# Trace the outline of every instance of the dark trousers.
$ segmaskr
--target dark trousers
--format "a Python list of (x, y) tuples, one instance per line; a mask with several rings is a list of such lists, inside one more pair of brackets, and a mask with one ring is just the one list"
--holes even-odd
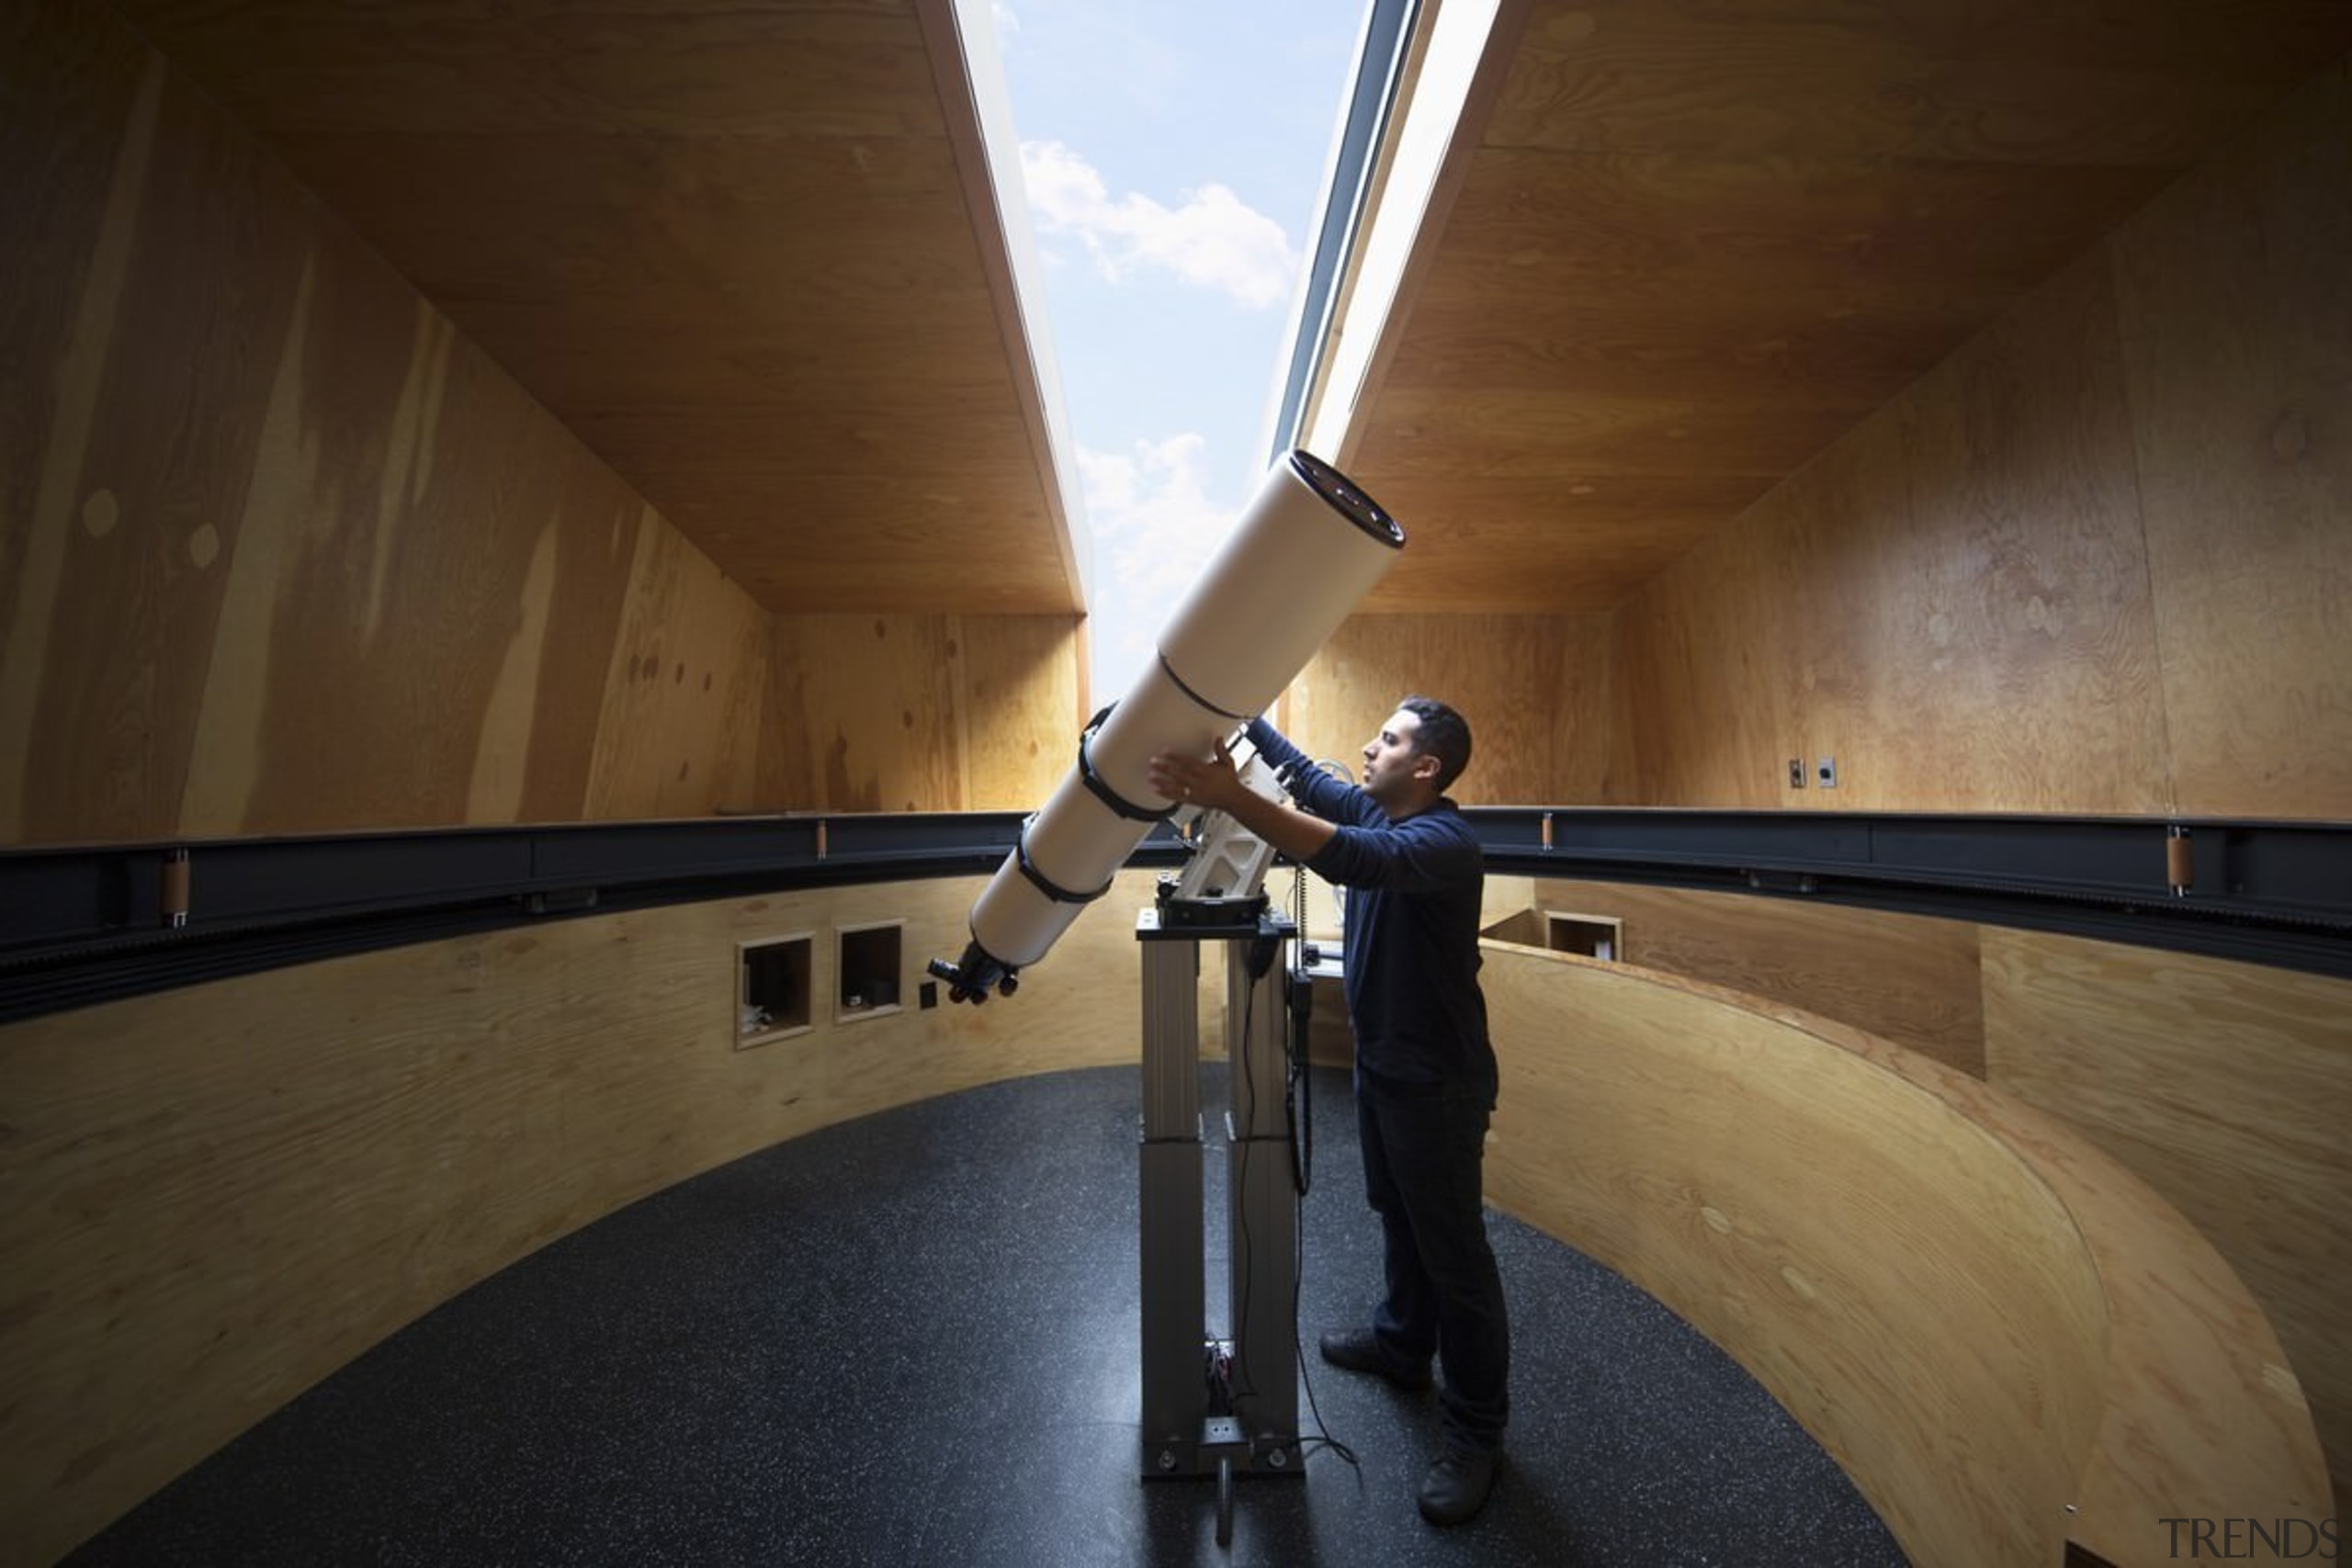
[(1419, 1366), (1436, 1353), (1443, 1371), (1442, 1401), (1449, 1439), (1481, 1448), (1499, 1447), (1508, 1417), (1509, 1325), (1499, 1273), (1486, 1230), (1480, 1192), (1484, 1141), (1495, 1099), (1492, 1082), (1436, 1086), (1393, 1085), (1359, 1072), (1356, 1089), (1367, 1198), (1384, 1225), (1386, 1295), (1374, 1315), (1374, 1329), (1385, 1350), (1401, 1366)]

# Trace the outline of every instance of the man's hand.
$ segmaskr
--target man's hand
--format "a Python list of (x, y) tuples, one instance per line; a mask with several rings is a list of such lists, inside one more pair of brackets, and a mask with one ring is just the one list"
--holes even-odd
[(1226, 742), (1218, 740), (1214, 760), (1191, 757), (1176, 752), (1160, 752), (1149, 760), (1146, 770), (1154, 789), (1174, 804), (1231, 812), (1243, 796), (1254, 797), (1240, 779)]
[(1170, 752), (1156, 754), (1146, 766), (1153, 788), (1179, 806), (1191, 805), (1200, 808), (1223, 811), (1298, 864), (1303, 864), (1334, 836), (1334, 825), (1255, 793), (1242, 781), (1225, 742), (1218, 742), (1213, 761)]

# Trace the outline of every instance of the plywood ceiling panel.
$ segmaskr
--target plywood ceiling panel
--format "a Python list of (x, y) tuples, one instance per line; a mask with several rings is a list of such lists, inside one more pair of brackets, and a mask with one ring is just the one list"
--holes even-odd
[(2086, 249), (2225, 137), (2352, 45), (2352, 7), (2335, 0), (2149, 1), (2126, 6), (2098, 0), (1915, 0), (1898, 6), (1831, 0), (1523, 0), (1505, 6), (1485, 105), (1462, 134), (1472, 141), (1418, 254), (1358, 412), (1347, 466), (1406, 525), (1413, 543), (1367, 608), (1457, 613), (1605, 609), (1797, 469)]
[(1083, 604), (1074, 546), (1050, 464), (998, 214), (974, 197), (978, 118), (944, 0), (517, 0), (493, 7), (454, 0), (396, 0), (363, 6), (286, 0), (121, 0), (126, 17), (273, 146), (300, 177), (629, 482), (770, 609), (1069, 613)]
[[(2314, 0), (1508, 0), (1487, 85), (1363, 399), (1347, 466), (1407, 526), (1414, 544), (1366, 607), (1475, 614), (1601, 611), (1738, 513), (2089, 247), (2165, 184), (2352, 44), (2352, 4)], [(1079, 561), (995, 213), (976, 174), (978, 115), (946, 0), (118, 0), (124, 15), (273, 145), (300, 176), (604, 458), (773, 610), (1069, 612), (1082, 603)]]

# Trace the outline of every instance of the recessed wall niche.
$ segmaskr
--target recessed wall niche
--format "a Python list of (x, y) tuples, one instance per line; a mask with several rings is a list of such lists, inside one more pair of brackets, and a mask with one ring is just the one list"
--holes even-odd
[(1544, 946), (1551, 950), (1568, 953), (1605, 961), (1623, 961), (1624, 957), (1622, 918), (1582, 914), (1544, 911)]
[(740, 1049), (765, 1044), (808, 1032), (813, 1027), (812, 1008), (813, 932), (801, 932), (740, 944), (735, 996), (736, 1047)]
[(837, 929), (836, 1021), (846, 1022), (899, 1010), (902, 988), (902, 920)]

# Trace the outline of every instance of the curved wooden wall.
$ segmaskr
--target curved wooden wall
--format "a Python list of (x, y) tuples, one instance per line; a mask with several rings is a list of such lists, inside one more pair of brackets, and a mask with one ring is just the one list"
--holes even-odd
[(1623, 1273), (1691, 1322), (1747, 1366), (1846, 1469), (1917, 1563), (1973, 1568), (2056, 1562), (2070, 1539), (2120, 1564), (2165, 1560), (2165, 1516), (2324, 1518), (2329, 1514), (2327, 1472), (2307, 1409), (2263, 1313), (2217, 1253), (2150, 1190), (2054, 1121), (1922, 1056), (1825, 1021), (1669, 976), (1489, 942), (1486, 979), (1505, 1077), (1487, 1180), (1493, 1200)]
[[(55, 1555), (403, 1323), (548, 1241), (674, 1181), (819, 1125), (1004, 1077), (1131, 1060), (1140, 1006), (1130, 923), (1100, 914), (1077, 925), (1011, 1007), (834, 1017), (836, 931), (899, 920), (907, 997), (926, 956), (959, 950), (976, 878), (840, 888), (573, 920), (318, 964), (61, 1015), (0, 1030), (0, 1180), (13, 1196), (0, 1221), (0, 1531), (37, 1561)], [(2262, 1312), (2212, 1247), (2147, 1187), (2056, 1123), (1926, 1056), (1795, 1010), (1693, 982), (1489, 942), (1488, 983), (1507, 1079), (1490, 1179), (1496, 1200), (1625, 1273), (1722, 1342), (1826, 1443), (1922, 1563), (2030, 1562), (2065, 1530), (2121, 1563), (2147, 1555), (2132, 1531), (2165, 1513), (2312, 1512), (2327, 1483), (2297, 1383)], [(745, 1048), (736, 1034), (737, 943), (805, 933), (813, 940), (811, 1029)], [(1129, 872), (1107, 906), (1142, 908), (1157, 874)]]
[(2291, 1357), (2329, 1454), (2338, 1495), (2352, 1495), (2352, 1321), (2344, 1260), (2352, 1258), (2352, 1155), (2341, 1130), (2352, 1122), (2352, 983), (2244, 964), (1964, 922), (1884, 914), (1792, 899), (1534, 878), (1523, 897), (1529, 908), (1618, 917), (1626, 961), (1833, 1020), (1917, 1052), (2063, 1120), (2173, 1203), (2221, 1252), (2262, 1304)]
[[(673, 1182), (814, 1127), (1005, 1077), (1136, 1060), (1141, 1001), (1130, 912), (1149, 902), (1152, 874), (1133, 873), (1033, 971), (1015, 1003), (926, 1011), (912, 1005), (923, 960), (961, 952), (977, 879), (875, 885), (579, 919), (311, 964), (51, 1017), (0, 1031), (0, 1561), (49, 1562), (270, 1411), (424, 1311), (554, 1238)], [(735, 1002), (737, 942), (811, 933), (816, 1024), (808, 1032), (739, 1050)], [(835, 929), (902, 919), (902, 1010), (834, 1021)]]
[[(1985, 1075), (1984, 1021), (1980, 980), (1980, 928), (1971, 922), (1892, 915), (1807, 900), (1555, 878), (1535, 878), (1528, 884), (1532, 912), (1582, 913), (1622, 920), (1619, 960), (1807, 1010), (1872, 1033), (1982, 1079)], [(1546, 945), (1537, 927), (1529, 933), (1488, 931), (1530, 945)]]
[(2062, 1119), (2159, 1192), (2219, 1250), (2258, 1298), (2289, 1353), (2328, 1451), (2338, 1502), (2352, 1495), (2352, 982), (2112, 944), (1984, 927), (1981, 934), (1987, 1080), (1997, 1089)]

